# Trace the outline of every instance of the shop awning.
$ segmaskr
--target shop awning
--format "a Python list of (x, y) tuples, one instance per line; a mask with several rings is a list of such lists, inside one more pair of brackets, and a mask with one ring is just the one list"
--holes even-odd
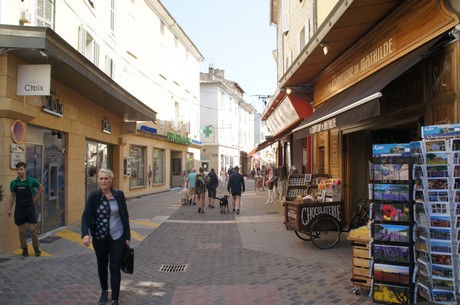
[(391, 82), (422, 59), (422, 57), (437, 40), (436, 39), (424, 45), (398, 60), (375, 73), (348, 89), (334, 96), (301, 123), (297, 128), (293, 129), (294, 140), (300, 139), (317, 132), (331, 128), (338, 128), (380, 115), (380, 99), (381, 95), (380, 91)]
[(50, 64), (52, 78), (70, 88), (105, 109), (109, 110), (127, 121), (156, 121), (156, 112), (131, 94), (122, 87), (52, 30), (45, 27), (39, 27), (0, 25), (0, 52), (7, 52), (27, 64)]
[(288, 128), (279, 133), (275, 136), (269, 138), (265, 141), (261, 143), (260, 143), (252, 150), (248, 153), (248, 157), (252, 157), (252, 155), (261, 150), (273, 144), (279, 140), (281, 138), (282, 138), (291, 133), (292, 129), (293, 128)]

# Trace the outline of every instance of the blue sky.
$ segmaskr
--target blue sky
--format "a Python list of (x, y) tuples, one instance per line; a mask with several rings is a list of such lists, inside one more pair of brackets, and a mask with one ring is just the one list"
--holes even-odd
[(238, 83), (245, 92), (244, 100), (250, 103), (261, 113), (264, 108), (262, 100), (250, 95), (272, 95), (276, 89), (276, 64), (272, 54), (276, 47), (276, 27), (270, 25), (269, 11), (270, 0), (262, 0), (161, 0), (161, 2), (174, 18), (192, 41), (204, 57), (200, 68), (201, 72), (207, 72), (209, 64), (213, 64), (214, 68), (225, 70), (225, 78)]

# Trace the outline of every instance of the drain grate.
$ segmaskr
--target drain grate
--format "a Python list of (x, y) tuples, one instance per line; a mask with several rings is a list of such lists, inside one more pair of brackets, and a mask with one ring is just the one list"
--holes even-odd
[(167, 265), (163, 264), (160, 269), (159, 271), (162, 272), (185, 272), (186, 268), (187, 268), (187, 264), (175, 265)]

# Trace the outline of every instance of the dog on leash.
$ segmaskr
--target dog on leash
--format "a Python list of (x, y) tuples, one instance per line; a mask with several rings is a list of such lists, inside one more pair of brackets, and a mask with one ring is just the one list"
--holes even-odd
[(180, 192), (180, 196), (182, 205), (186, 205), (188, 202), (189, 197), (190, 193), (189, 195), (189, 190), (187, 188), (183, 188)]
[(220, 212), (222, 214), (229, 213), (228, 199), (228, 195), (224, 195), (224, 196), (220, 198), (217, 197), (215, 198), (219, 200)]

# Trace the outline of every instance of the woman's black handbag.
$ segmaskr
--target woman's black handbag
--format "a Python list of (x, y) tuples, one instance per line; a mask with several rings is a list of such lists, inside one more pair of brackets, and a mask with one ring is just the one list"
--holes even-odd
[(132, 274), (133, 274), (134, 268), (134, 249), (129, 247), (129, 245), (127, 245), (125, 251), (124, 257), (122, 262), (121, 265), (121, 271), (125, 273)]

